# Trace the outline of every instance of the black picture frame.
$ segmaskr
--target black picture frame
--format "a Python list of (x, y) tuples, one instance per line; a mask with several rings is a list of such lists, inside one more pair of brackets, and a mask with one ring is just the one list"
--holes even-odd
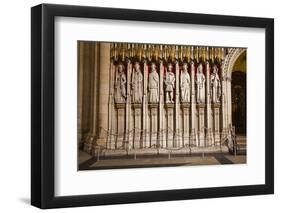
[[(174, 200), (223, 197), (268, 194), (274, 193), (274, 19), (247, 17), (170, 12), (106, 8), (98, 7), (74, 6), (46, 4), (42, 4), (31, 8), (31, 110), (31, 204), (43, 209), (50, 208), (70, 207), (113, 204), (165, 201)], [(54, 35), (54, 29), (55, 17), (59, 16), (68, 17), (92, 18), (154, 22), (191, 24), (261, 28), (265, 29), (266, 38), (265, 59), (265, 95), (265, 116), (265, 184), (257, 185), (231, 186), (208, 188), (170, 190), (104, 194), (63, 196), (57, 197), (54, 194), (55, 184), (54, 180), (55, 174), (54, 168), (55, 118), (55, 107), (54, 62), (55, 58)]]

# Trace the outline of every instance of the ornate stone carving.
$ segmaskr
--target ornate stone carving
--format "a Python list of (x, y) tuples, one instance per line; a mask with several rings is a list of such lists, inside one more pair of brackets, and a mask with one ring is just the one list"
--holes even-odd
[(183, 69), (181, 73), (180, 83), (181, 95), (181, 102), (184, 103), (189, 103), (190, 101), (190, 85), (191, 81), (190, 80), (190, 76), (188, 72), (188, 67), (187, 63), (184, 63), (183, 65)]
[(218, 69), (216, 65), (214, 65), (213, 69), (213, 73), (211, 75), (211, 80), (210, 78), (211, 84), (211, 94), (212, 102), (214, 103), (218, 103), (220, 102), (221, 92), (221, 84), (220, 79), (218, 73)]
[(117, 69), (115, 81), (115, 103), (125, 103), (126, 101), (126, 76), (124, 70), (124, 65), (120, 63), (119, 63), (117, 67)]
[(197, 69), (196, 77), (197, 93), (197, 103), (204, 103), (205, 101), (205, 77), (203, 73), (203, 67), (201, 63), (200, 63)]
[(229, 78), (231, 79), (231, 75), (234, 64), (238, 57), (245, 51), (247, 51), (243, 48), (228, 48), (228, 53), (223, 61), (222, 66), (222, 77)]
[(166, 99), (166, 103), (173, 103), (173, 96), (175, 84), (175, 76), (173, 72), (172, 71), (173, 67), (171, 63), (169, 63), (168, 66), (167, 72), (166, 74), (164, 84), (165, 82), (165, 91)]
[(142, 103), (143, 91), (143, 76), (141, 71), (139, 62), (136, 62), (133, 71), (132, 76), (131, 80), (132, 79), (131, 87), (132, 91), (132, 102), (135, 103)]
[(149, 103), (158, 103), (159, 101), (159, 76), (157, 72), (155, 63), (152, 63), (151, 65), (151, 69), (148, 80), (149, 99)]

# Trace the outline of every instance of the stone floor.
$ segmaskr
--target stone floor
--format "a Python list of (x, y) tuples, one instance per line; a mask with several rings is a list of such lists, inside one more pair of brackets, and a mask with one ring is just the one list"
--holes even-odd
[(135, 158), (135, 156), (120, 156), (103, 158), (101, 157), (98, 159), (89, 155), (81, 150), (79, 153), (79, 170), (89, 170), (110, 169), (133, 168), (163, 167), (180, 166), (210, 165), (233, 164), (242, 164), (246, 163), (246, 155), (238, 155), (236, 156), (225, 153), (207, 153), (203, 154), (201, 153), (185, 155), (157, 155), (159, 156), (151, 155), (146, 155), (140, 156), (140, 155)]

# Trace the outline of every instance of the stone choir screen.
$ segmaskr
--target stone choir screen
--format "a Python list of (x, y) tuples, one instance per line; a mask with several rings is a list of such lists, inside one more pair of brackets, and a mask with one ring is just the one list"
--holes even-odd
[(156, 167), (203, 165), (240, 164), (246, 163), (246, 87), (247, 49), (242, 47), (225, 47), (132, 43), (120, 43), (85, 41), (78, 41), (78, 117), (77, 121), (78, 129), (78, 170), (85, 170)]

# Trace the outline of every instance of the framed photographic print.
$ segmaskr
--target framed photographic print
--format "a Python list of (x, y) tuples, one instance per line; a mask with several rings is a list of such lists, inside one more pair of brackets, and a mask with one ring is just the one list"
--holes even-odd
[(274, 193), (274, 19), (261, 18), (137, 10), (43, 4), (31, 8), (32, 71), (32, 109), (31, 204), (41, 208), (51, 208), (145, 202), (267, 194)]

